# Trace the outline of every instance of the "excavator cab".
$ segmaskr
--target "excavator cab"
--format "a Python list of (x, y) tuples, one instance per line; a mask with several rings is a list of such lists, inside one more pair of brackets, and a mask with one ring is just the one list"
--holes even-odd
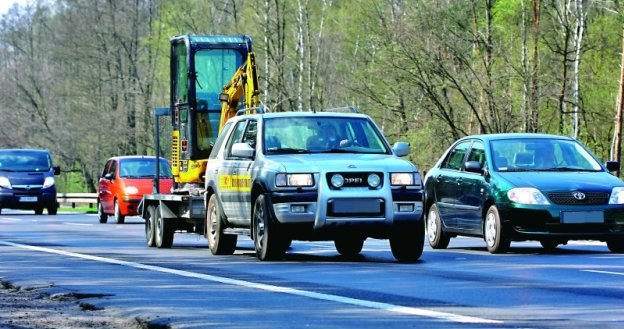
[(198, 184), (204, 181), (203, 177), (208, 157), (221, 128), (222, 105), (219, 99), (224, 87), (246, 61), (251, 51), (251, 38), (247, 36), (185, 35), (171, 38), (170, 74), (171, 80), (170, 105), (172, 124), (172, 171), (176, 183), (187, 183)]

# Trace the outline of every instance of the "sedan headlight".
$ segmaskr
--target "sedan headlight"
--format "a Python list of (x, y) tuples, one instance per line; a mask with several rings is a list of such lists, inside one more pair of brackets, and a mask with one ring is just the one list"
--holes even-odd
[(550, 203), (540, 191), (534, 188), (513, 188), (507, 192), (508, 198), (513, 202), (522, 204), (543, 205), (549, 205)]
[(277, 187), (310, 187), (314, 185), (314, 181), (312, 173), (306, 173), (304, 174), (277, 174), (275, 179), (275, 183)]
[(133, 186), (126, 186), (124, 190), (126, 195), (133, 195), (138, 193), (139, 192), (137, 187)]
[(55, 185), (55, 181), (54, 177), (53, 177), (49, 176), (51, 177), (46, 177), (43, 184), (43, 188), (47, 188), (51, 187)]
[(12, 188), (11, 184), (8, 178), (6, 177), (0, 176), (0, 187), (10, 189)]
[(415, 177), (418, 176), (414, 173), (410, 172), (411, 173), (391, 173), (390, 176), (391, 185), (396, 186), (407, 186), (420, 185), (420, 179)]
[(611, 195), (609, 200), (609, 204), (624, 204), (624, 187), (614, 187), (612, 190)]

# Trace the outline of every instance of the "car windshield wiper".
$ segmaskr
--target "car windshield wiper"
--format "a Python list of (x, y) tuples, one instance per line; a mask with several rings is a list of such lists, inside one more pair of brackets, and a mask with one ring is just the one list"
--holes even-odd
[(512, 168), (506, 167), (508, 168), (499, 168), (499, 171), (504, 172), (528, 172), (539, 171), (538, 169), (522, 168)]
[(0, 168), (0, 171), (13, 172), (15, 172), (15, 170), (13, 169), (4, 168)]
[(325, 150), (324, 150), (318, 153), (361, 153), (359, 152), (355, 152), (352, 150), (345, 149), (341, 148), (331, 148), (333, 149)]
[(541, 171), (585, 171), (593, 172), (598, 170), (574, 167), (568, 167), (562, 166), (560, 167), (547, 168), (539, 169)]
[(310, 151), (304, 149), (290, 148), (277, 148), (275, 149), (269, 149), (266, 151), (271, 153), (288, 154), (293, 154), (306, 153), (310, 153)]

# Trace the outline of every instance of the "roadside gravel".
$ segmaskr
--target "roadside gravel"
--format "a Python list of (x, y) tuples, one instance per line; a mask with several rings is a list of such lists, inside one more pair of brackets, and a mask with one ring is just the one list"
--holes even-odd
[(4, 280), (0, 280), (0, 329), (71, 329), (94, 328), (119, 329), (162, 329), (169, 328), (169, 326), (155, 325), (137, 318), (120, 318), (118, 314), (105, 309), (99, 309), (84, 300), (88, 298), (106, 297), (105, 296), (83, 295), (74, 293), (56, 292), (51, 286), (31, 287), (16, 287)]

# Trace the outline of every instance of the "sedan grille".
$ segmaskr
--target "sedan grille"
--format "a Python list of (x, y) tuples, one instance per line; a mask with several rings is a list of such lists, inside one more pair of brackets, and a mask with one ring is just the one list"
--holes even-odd
[(556, 192), (554, 193), (549, 193), (548, 198), (554, 203), (560, 205), (603, 205), (608, 203), (610, 197), (609, 193), (603, 192), (588, 192), (584, 193), (574, 192)]

